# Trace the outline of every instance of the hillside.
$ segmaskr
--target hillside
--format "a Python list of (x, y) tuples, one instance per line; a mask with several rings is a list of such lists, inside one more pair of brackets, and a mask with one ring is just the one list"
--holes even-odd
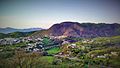
[(71, 22), (61, 22), (63, 23), (55, 24), (48, 29), (47, 30), (39, 31), (33, 34), (32, 37), (40, 37), (45, 35), (54, 36), (67, 36), (78, 37), (89, 38), (100, 37), (104, 37), (115, 36), (120, 35), (120, 24), (115, 23), (113, 24), (109, 24), (101, 23), (97, 24), (93, 23), (85, 23)]
[(6, 34), (2, 33), (0, 33), (0, 39), (7, 38), (14, 38), (25, 37), (29, 36), (35, 32), (36, 31), (33, 31), (29, 32), (14, 32)]

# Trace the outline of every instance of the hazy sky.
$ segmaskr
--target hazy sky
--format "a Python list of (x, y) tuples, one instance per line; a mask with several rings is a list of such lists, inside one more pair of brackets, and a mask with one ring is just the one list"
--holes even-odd
[(120, 23), (120, 0), (0, 0), (0, 27), (6, 27), (23, 28), (40, 27), (44, 28), (48, 28), (55, 23), (59, 23), (65, 21), (69, 21), (80, 22), (80, 23), (84, 22), (88, 22), (103, 23), (103, 22), (108, 23)]

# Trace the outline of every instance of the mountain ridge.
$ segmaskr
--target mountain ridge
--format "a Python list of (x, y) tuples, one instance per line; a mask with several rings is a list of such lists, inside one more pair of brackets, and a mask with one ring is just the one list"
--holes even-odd
[(54, 36), (65, 36), (80, 37), (87, 38), (100, 37), (109, 36), (113, 36), (120, 35), (120, 24), (115, 23), (111, 24), (101, 23), (96, 24), (94, 23), (85, 23), (71, 22), (61, 22), (63, 23), (55, 24), (48, 29), (44, 31), (44, 30), (40, 32), (37, 32), (32, 35), (33, 37), (38, 36), (38, 37), (42, 35), (45, 36), (43, 35)]

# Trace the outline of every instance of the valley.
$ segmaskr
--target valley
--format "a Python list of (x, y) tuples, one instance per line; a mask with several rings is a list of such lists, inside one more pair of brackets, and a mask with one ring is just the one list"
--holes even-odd
[[(51, 31), (56, 30), (56, 27), (59, 27), (59, 25), (55, 26), (53, 26), (49, 29), (47, 30), (43, 30), (35, 32), (29, 34), (24, 36), (25, 37), (20, 37), (19, 34), (15, 35), (17, 34), (13, 35), (16, 36), (18, 35), (18, 37), (11, 37), (1, 38), (0, 41), (0, 68), (40, 68), (38, 67), (45, 68), (86, 68), (119, 68), (120, 66), (120, 40), (120, 35), (115, 33), (109, 33), (109, 35), (105, 33), (107, 35), (104, 35), (104, 29), (102, 35), (98, 34), (98, 35), (96, 34), (97, 37), (93, 37), (94, 33), (92, 36), (90, 33), (87, 33), (91, 35), (87, 37), (87, 35), (86, 33), (84, 37), (83, 35), (85, 34), (77, 35), (76, 34), (76, 33), (71, 35), (71, 32), (73, 33), (77, 30), (71, 31), (71, 29), (75, 25), (74, 29), (83, 30), (83, 28), (77, 28), (76, 23), (69, 23), (65, 23), (65, 26), (60, 27), (62, 32), (62, 28), (66, 28), (65, 33), (59, 33), (60, 31), (55, 33), (53, 32), (55, 34), (51, 34), (50, 35)], [(111, 29), (113, 28), (112, 24), (110, 27), (109, 25), (109, 29)], [(119, 27), (118, 28), (114, 26), (115, 29), (118, 29)], [(114, 32), (112, 29), (110, 32)], [(91, 32), (92, 30), (91, 31), (89, 30), (88, 32)], [(118, 26), (120, 25), (115, 25)], [(72, 24), (76, 24), (74, 25)]]

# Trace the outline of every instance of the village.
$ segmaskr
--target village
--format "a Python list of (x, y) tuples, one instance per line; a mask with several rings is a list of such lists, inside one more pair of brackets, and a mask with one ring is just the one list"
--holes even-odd
[[(55, 57), (59, 57), (63, 58), (64, 57), (68, 57), (70, 59), (79, 59), (77, 57), (71, 56), (72, 52), (70, 51), (73, 49), (77, 49), (75, 50), (80, 49), (84, 50), (87, 49), (85, 48), (90, 49), (90, 46), (80, 46), (75, 43), (72, 43), (71, 40), (66, 40), (61, 38), (64, 38), (64, 36), (60, 36), (56, 37), (52, 36), (48, 37), (46, 36), (43, 38), (33, 38), (35, 39), (27, 37), (15, 38), (8, 38), (0, 39), (0, 46), (3, 46), (1, 45), (6, 46), (14, 46), (16, 44), (23, 43), (27, 43), (25, 44), (20, 48), (22, 48), (27, 52), (43, 52), (52, 48), (59, 47), (63, 47), (63, 45), (65, 45), (67, 45), (66, 48), (65, 48), (65, 46), (64, 47), (65, 49), (64, 50), (66, 50), (66, 53), (62, 52), (60, 52), (54, 55)], [(94, 42), (93, 40), (87, 39), (85, 41), (85, 39), (81, 41), (83, 44), (84, 44), (88, 43), (87, 44)], [(101, 55), (99, 55), (95, 57), (99, 58), (104, 58), (107, 56)], [(84, 52), (80, 52), (82, 54), (86, 54)], [(93, 57), (93, 55), (90, 56)]]
[[(19, 48), (23, 48), (25, 51), (30, 52), (39, 52), (43, 51), (56, 47), (61, 47), (62, 45), (69, 44), (69, 46), (73, 47), (72, 48), (76, 46), (76, 44), (71, 44), (73, 40), (68, 39), (70, 40), (66, 39), (68, 40), (62, 38), (66, 38), (63, 36), (58, 36), (56, 37), (52, 36), (48, 37), (46, 36), (42, 38), (33, 38), (27, 37), (13, 38), (8, 38), (0, 39), (0, 46), (14, 46), (21, 43), (26, 43), (24, 44), (20, 44), (23, 45)], [(92, 40), (84, 40), (81, 42), (86, 43), (90, 43), (94, 41)]]
[(62, 40), (60, 39), (64, 37), (55, 37), (51, 36), (49, 37), (45, 36), (44, 38), (33, 38), (27, 37), (13, 38), (8, 38), (0, 39), (0, 46), (13, 46), (20, 43), (26, 43), (22, 45), (24, 46), (22, 48), (26, 49), (25, 50), (25, 51), (34, 52), (38, 52), (42, 50), (46, 50), (52, 48), (61, 46), (61, 45), (70, 43), (71, 42), (64, 40)]

